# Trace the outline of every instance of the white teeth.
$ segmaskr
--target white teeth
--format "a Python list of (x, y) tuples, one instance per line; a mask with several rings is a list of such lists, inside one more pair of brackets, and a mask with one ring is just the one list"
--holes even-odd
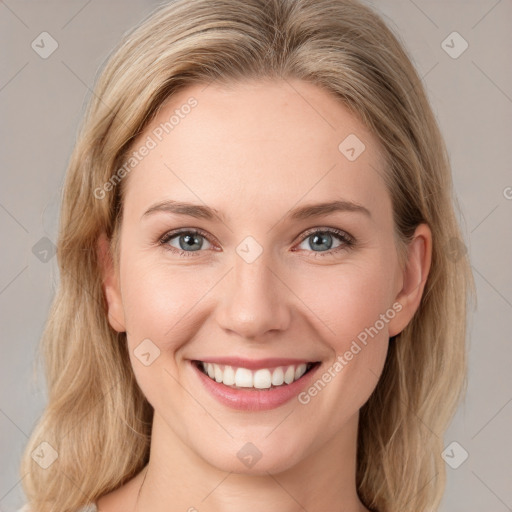
[(293, 382), (295, 374), (295, 370), (294, 366), (288, 366), (284, 375), (284, 380), (286, 384), (291, 384), (289, 383)]
[(295, 365), (291, 365), (283, 367), (278, 367), (274, 369), (261, 369), (254, 371), (241, 367), (237, 368), (226, 365), (221, 365), (214, 363), (201, 363), (201, 365), (207, 375), (218, 383), (222, 383), (227, 386), (245, 388), (268, 389), (274, 386), (280, 386), (284, 384), (290, 384), (300, 378), (305, 374), (308, 367), (306, 364)]
[(251, 371), (247, 369), (243, 368), (237, 368), (235, 375), (235, 385), (238, 387), (253, 387), (253, 376)]
[(284, 381), (284, 373), (282, 367), (277, 367), (272, 374), (272, 385), (277, 386), (282, 385)]
[(298, 366), (295, 371), (295, 380), (299, 379), (306, 371), (306, 364), (302, 364)]
[(223, 374), (223, 383), (226, 385), (234, 385), (235, 383), (235, 373), (232, 367), (230, 366), (225, 366)]
[(260, 389), (271, 388), (271, 378), (272, 378), (270, 370), (266, 369), (258, 369), (254, 374), (254, 387)]
[(221, 369), (218, 365), (214, 364), (214, 377), (217, 382), (222, 382), (223, 380), (223, 374)]

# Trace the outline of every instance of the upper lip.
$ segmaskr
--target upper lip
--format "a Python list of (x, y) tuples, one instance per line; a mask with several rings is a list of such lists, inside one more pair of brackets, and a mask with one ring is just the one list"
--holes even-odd
[(207, 358), (195, 359), (195, 361), (201, 361), (207, 363), (214, 363), (222, 365), (227, 365), (239, 368), (239, 367), (254, 370), (266, 368), (271, 368), (281, 366), (297, 365), (317, 362), (318, 361), (304, 359), (282, 358), (247, 359), (239, 357), (205, 357)]

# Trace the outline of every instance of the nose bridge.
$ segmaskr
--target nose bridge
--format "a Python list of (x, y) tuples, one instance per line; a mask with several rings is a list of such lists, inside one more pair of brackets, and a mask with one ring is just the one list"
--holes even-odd
[(272, 260), (272, 251), (263, 249), (253, 238), (242, 242), (236, 249), (233, 261), (233, 267), (224, 289), (225, 293), (219, 305), (218, 318), (221, 327), (233, 331), (246, 338), (253, 338), (263, 335), (270, 330), (281, 330), (286, 328), (290, 317), (289, 310), (290, 304), (286, 297), (286, 287), (276, 275), (275, 265)]

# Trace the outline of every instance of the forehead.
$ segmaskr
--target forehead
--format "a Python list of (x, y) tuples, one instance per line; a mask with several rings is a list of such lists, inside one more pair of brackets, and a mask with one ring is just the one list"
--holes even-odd
[[(144, 153), (127, 177), (125, 203), (138, 213), (158, 200), (173, 199), (207, 204), (233, 216), (245, 213), (249, 215), (262, 211), (262, 206), (278, 214), (300, 201), (347, 199), (376, 209), (390, 209), (390, 204), (382, 177), (383, 162), (377, 140), (337, 97), (318, 86), (298, 80), (248, 81), (230, 85), (216, 84), (195, 84), (179, 91), (163, 104), (157, 115), (133, 144), (132, 150)], [(383, 197), (378, 205), (376, 197)], [(151, 149), (142, 151), (143, 145)]]

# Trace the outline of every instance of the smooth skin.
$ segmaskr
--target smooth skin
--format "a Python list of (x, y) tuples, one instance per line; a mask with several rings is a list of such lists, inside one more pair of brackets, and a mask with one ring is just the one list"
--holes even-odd
[[(386, 359), (389, 338), (403, 330), (418, 309), (430, 266), (432, 238), (428, 225), (418, 225), (404, 269), (399, 264), (394, 235), (391, 199), (382, 178), (383, 162), (377, 140), (334, 96), (315, 85), (297, 80), (260, 81), (231, 84), (192, 85), (170, 98), (132, 147), (138, 148), (192, 96), (199, 102), (128, 174), (118, 275), (106, 254), (107, 238), (98, 239), (110, 325), (118, 332), (126, 331), (132, 367), (141, 390), (155, 409), (149, 465), (132, 480), (98, 500), (100, 512), (163, 511), (235, 512), (367, 511), (357, 495), (355, 481), (357, 429), (360, 409), (374, 390)], [(323, 362), (317, 374), (320, 378), (340, 355), (345, 353), (359, 334), (378, 320), (396, 302), (402, 308), (324, 388), (305, 405), (294, 399), (273, 410), (254, 412), (235, 410), (219, 403), (204, 389), (189, 360), (236, 355), (247, 358), (290, 357)], [(144, 215), (150, 207), (165, 200), (184, 201), (213, 208), (223, 215), (223, 221), (160, 211)], [(300, 220), (286, 217), (295, 208), (335, 200), (351, 201), (370, 211), (340, 211)], [(205, 232), (189, 250), (177, 234), (163, 245), (158, 242), (168, 232), (179, 229), (199, 229)], [(365, 150), (352, 162), (337, 147), (351, 133), (365, 144)], [(248, 264), (237, 252), (238, 245), (250, 235), (263, 250), (256, 260)], [(147, 367), (133, 353), (144, 339), (150, 339), (161, 354)], [(250, 441), (263, 454), (256, 464), (247, 468), (236, 455)], [(356, 240), (350, 247), (334, 234), (325, 234), (324, 245), (313, 237), (327, 227), (342, 230)]]

